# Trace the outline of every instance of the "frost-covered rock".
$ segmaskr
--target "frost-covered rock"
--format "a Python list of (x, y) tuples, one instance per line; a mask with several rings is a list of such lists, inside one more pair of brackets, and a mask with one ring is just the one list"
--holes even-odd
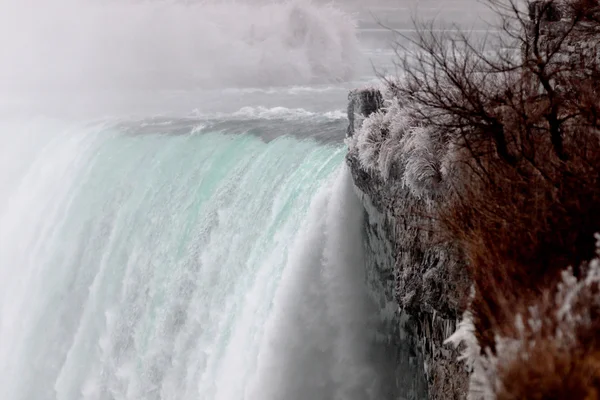
[(357, 191), (362, 199), (369, 217), (366, 224), (368, 265), (372, 280), (379, 282), (381, 302), (393, 305), (401, 331), (413, 350), (427, 381), (428, 399), (461, 399), (466, 397), (468, 379), (467, 368), (456, 360), (460, 353), (451, 346), (443, 344), (455, 329), (471, 285), (466, 278), (462, 260), (454, 244), (444, 242), (436, 232), (436, 222), (430, 216), (431, 205), (444, 197), (445, 189), (444, 178), (445, 164), (449, 147), (438, 133), (420, 124), (408, 115), (400, 99), (396, 98), (383, 87), (368, 87), (351, 92), (348, 113), (350, 124), (346, 141), (349, 149), (347, 161), (351, 169)]
[(353, 133), (348, 142), (351, 151), (355, 151), (361, 166), (365, 171), (380, 176), (385, 181), (396, 180), (409, 189), (413, 195), (419, 198), (432, 198), (441, 187), (442, 181), (442, 163), (448, 146), (443, 141), (443, 136), (430, 128), (421, 125), (410, 116), (400, 100), (382, 89), (369, 88), (351, 93), (350, 107), (360, 105), (359, 112), (349, 112), (353, 119), (357, 113), (362, 118), (360, 126), (351, 118), (349, 132)]

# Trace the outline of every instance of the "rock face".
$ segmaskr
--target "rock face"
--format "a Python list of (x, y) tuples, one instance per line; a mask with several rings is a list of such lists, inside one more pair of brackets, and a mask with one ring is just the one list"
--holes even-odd
[[(466, 277), (464, 265), (458, 252), (453, 244), (442, 242), (436, 233), (435, 221), (427, 215), (427, 200), (415, 196), (402, 182), (402, 171), (394, 170), (385, 178), (375, 171), (364, 168), (359, 159), (358, 149), (350, 144), (346, 160), (351, 170), (357, 192), (364, 204), (367, 215), (365, 227), (368, 269), (372, 287), (379, 287), (378, 300), (383, 307), (390, 308), (395, 317), (399, 339), (409, 348), (399, 352), (399, 364), (406, 368), (411, 367), (409, 361), (403, 359), (414, 353), (411, 366), (422, 370), (423, 376), (414, 379), (426, 379), (428, 396), (413, 381), (414, 396), (401, 398), (465, 399), (468, 387), (468, 372), (463, 363), (457, 361), (458, 351), (444, 342), (454, 331), (467, 301), (470, 285)], [(366, 118), (375, 112), (384, 113), (384, 100), (380, 91), (374, 87), (351, 92), (349, 96), (347, 141), (351, 143)], [(404, 375), (400, 374), (398, 380), (402, 381)], [(403, 382), (397, 382), (402, 387), (406, 387)]]

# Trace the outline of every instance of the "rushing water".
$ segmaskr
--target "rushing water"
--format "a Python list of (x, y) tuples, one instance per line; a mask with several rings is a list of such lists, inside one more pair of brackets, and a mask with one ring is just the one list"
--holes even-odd
[[(0, 229), (1, 303), (2, 318), (0, 347), (1, 373), (0, 397), (8, 399), (257, 399), (332, 398), (365, 399), (381, 390), (375, 363), (369, 352), (369, 328), (374, 326), (366, 305), (361, 249), (361, 208), (352, 192), (347, 171), (341, 168), (344, 148), (285, 136), (266, 142), (251, 134), (233, 134), (193, 125), (178, 135), (134, 134), (121, 126), (53, 126), (53, 121), (37, 120), (12, 132), (25, 135), (43, 131), (46, 140), (28, 154), (29, 160), (16, 160), (23, 166), (2, 188), (10, 196), (3, 198)], [(10, 157), (10, 151), (3, 151), (3, 161)]]
[(138, 2), (127, 3), (62, 0), (52, 7), (40, 1), (9, 2), (0, 25), (1, 55), (12, 62), (0, 65), (0, 280), (0, 400), (140, 399), (267, 400), (354, 400), (410, 398), (410, 388), (398, 387), (395, 354), (366, 281), (362, 231), (363, 213), (344, 163), (345, 102), (347, 90), (372, 79), (367, 58), (391, 53), (359, 43), (353, 18), (330, 6), (297, 2), (283, 4)]

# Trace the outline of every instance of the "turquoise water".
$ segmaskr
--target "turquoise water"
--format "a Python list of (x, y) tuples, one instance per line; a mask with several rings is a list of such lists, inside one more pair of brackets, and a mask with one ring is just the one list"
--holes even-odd
[(195, 124), (180, 128), (179, 134), (135, 133), (135, 124), (74, 124), (40, 119), (12, 126), (18, 139), (1, 154), (15, 166), (16, 176), (2, 180), (3, 203), (0, 212), (0, 286), (0, 399), (355, 399), (376, 398), (384, 389), (369, 351), (374, 328), (364, 285), (361, 233), (362, 211), (343, 166), (344, 146), (283, 135), (269, 142), (251, 134), (231, 134)]
[(0, 400), (363, 400), (411, 398), (410, 388), (398, 388), (398, 350), (368, 287), (363, 249), (364, 212), (344, 163), (347, 91), (374, 81), (373, 68), (391, 67), (389, 45), (380, 35), (355, 30), (379, 13), (392, 16), (389, 9), (367, 9), (370, 3), (305, 1), (95, 2), (64, 0), (48, 2), (12, 2), (0, 27), (5, 44), (0, 51), (14, 62), (1, 64), (0, 131)]

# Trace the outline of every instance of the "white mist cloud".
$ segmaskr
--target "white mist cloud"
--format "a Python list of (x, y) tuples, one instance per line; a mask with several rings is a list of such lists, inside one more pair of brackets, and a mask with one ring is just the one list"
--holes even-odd
[(300, 2), (256, 5), (226, 2), (184, 4), (169, 2), (87, 2), (67, 0), (48, 2), (29, 0), (18, 2), (12, 0), (4, 6), (0, 21), (0, 85), (9, 88), (49, 89), (120, 88), (174, 88), (302, 84), (344, 80), (352, 77), (354, 61), (358, 53), (354, 22), (346, 15), (329, 6)]

